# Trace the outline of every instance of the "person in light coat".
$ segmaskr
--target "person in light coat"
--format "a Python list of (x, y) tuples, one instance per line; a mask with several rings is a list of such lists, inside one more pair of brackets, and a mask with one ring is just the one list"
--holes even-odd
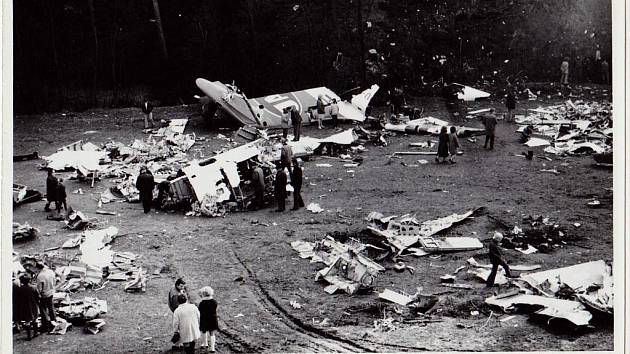
[(178, 344), (183, 344), (184, 348), (186, 354), (195, 354), (195, 341), (198, 340), (201, 335), (200, 328), (200, 313), (197, 307), (193, 304), (187, 302), (187, 297), (181, 293), (178, 297), (179, 306), (175, 310), (173, 316), (173, 327), (174, 331), (179, 333), (180, 337)]

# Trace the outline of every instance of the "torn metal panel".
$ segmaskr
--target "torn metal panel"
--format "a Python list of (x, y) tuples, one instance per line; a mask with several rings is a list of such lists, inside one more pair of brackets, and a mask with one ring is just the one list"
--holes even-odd
[(47, 161), (47, 167), (56, 170), (63, 170), (67, 168), (73, 168), (80, 171), (85, 175), (86, 175), (94, 171), (101, 171), (100, 161), (107, 157), (107, 151), (81, 151), (61, 150), (49, 156), (44, 156), (43, 159)]
[(319, 271), (316, 275), (315, 281), (322, 278), (338, 288), (343, 290), (351, 295), (361, 288), (365, 287), (369, 287), (373, 285), (378, 269), (370, 267), (370, 263), (363, 262), (364, 260), (356, 256), (361, 256), (349, 250), (346, 254), (338, 256), (330, 266)]
[(114, 226), (107, 227), (109, 228), (98, 230), (88, 230), (84, 231), (83, 236), (84, 238), (80, 248), (82, 254), (80, 259), (83, 263), (94, 266), (104, 267), (110, 264), (112, 260), (114, 252), (110, 250), (110, 246), (108, 245), (118, 233), (118, 229)]
[(553, 296), (560, 288), (560, 284), (565, 284), (574, 290), (586, 291), (590, 286), (595, 285), (601, 286), (603, 283), (604, 275), (608, 273), (606, 264), (603, 260), (599, 260), (556, 269), (522, 275), (520, 277), (531, 286), (547, 296)]
[(517, 306), (526, 306), (542, 307), (542, 309), (536, 310), (536, 314), (547, 316), (554, 318), (560, 318), (565, 319), (578, 326), (584, 326), (589, 324), (592, 316), (581, 303), (574, 301), (551, 298), (533, 295), (518, 294), (518, 295), (500, 298), (496, 296), (488, 298), (484, 301), (488, 304), (501, 307), (504, 310), (508, 310)]
[(384, 291), (378, 294), (378, 298), (386, 300), (404, 306), (406, 306), (413, 301), (413, 298), (388, 289), (385, 289)]
[(476, 238), (468, 237), (447, 237), (442, 240), (431, 237), (420, 237), (419, 240), (424, 250), (428, 252), (450, 252), (457, 251), (474, 250), (483, 248), (483, 244)]
[(462, 91), (457, 93), (457, 98), (461, 100), (468, 101), (474, 101), (477, 99), (490, 97), (491, 94), (468, 86), (456, 83), (452, 84), (457, 86), (462, 87)]
[(319, 140), (320, 143), (332, 143), (342, 145), (349, 145), (357, 141), (358, 137), (352, 128)]
[[(512, 270), (519, 271), (532, 271), (538, 269), (542, 268), (541, 267), (540, 265), (510, 265), (510, 269)], [(474, 267), (480, 268), (491, 269), (493, 265), (489, 264), (481, 264), (477, 262), (474, 258), (475, 257), (470, 257), (467, 261), (468, 264)]]

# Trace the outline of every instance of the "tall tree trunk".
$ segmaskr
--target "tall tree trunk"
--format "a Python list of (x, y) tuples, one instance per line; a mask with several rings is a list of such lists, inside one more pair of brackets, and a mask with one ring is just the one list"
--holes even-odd
[(152, 0), (155, 20), (154, 19), (157, 29), (160, 42), (163, 59), (168, 60), (168, 54), (164, 34), (159, 7), (158, 0)]
[(97, 29), (95, 19), (94, 0), (88, 0), (88, 4), (90, 16), (90, 20), (92, 29), (94, 45), (93, 52), (93, 60), (92, 91), (92, 103), (91, 101), (92, 107), (96, 107), (97, 89), (98, 61), (98, 40)]
[[(111, 68), (113, 96), (113, 107), (118, 107), (118, 93), (117, 70), (117, 47), (120, 29), (119, 30), (118, 17), (118, 0), (114, 0), (113, 11), (113, 29), (112, 33), (111, 56)], [(118, 117), (116, 117), (116, 122), (118, 125)]]
[[(61, 92), (60, 88), (62, 84), (60, 72), (58, 54), (56, 45), (55, 32), (56, 34), (54, 19), (54, 15), (53, 8), (54, 2), (47, 2), (48, 4), (47, 8), (48, 12), (49, 24), (49, 31), (51, 43), (51, 49), (53, 68), (53, 76), (56, 82), (52, 83), (53, 91), (53, 109), (59, 109), (61, 104)], [(49, 105), (48, 108), (52, 108)]]
[(366, 82), (366, 70), (365, 55), (364, 32), (364, 25), (362, 15), (362, 0), (357, 0), (357, 27), (359, 36), (360, 50), (360, 59), (361, 81), (361, 86), (365, 88)]

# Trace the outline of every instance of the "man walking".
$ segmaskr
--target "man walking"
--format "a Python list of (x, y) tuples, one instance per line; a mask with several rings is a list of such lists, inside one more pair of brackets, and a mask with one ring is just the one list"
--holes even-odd
[(54, 271), (47, 267), (43, 263), (39, 262), (36, 265), (37, 276), (36, 279), (36, 288), (40, 295), (40, 312), (42, 320), (42, 331), (47, 332), (51, 331), (54, 327), (52, 323), (56, 321), (55, 311), (53, 305), (53, 295), (55, 291), (55, 287), (56, 277)]
[(293, 134), (294, 136), (293, 141), (299, 141), (301, 133), (301, 129), (302, 121), (300, 114), (295, 106), (292, 106), (290, 113), (291, 119), (291, 123), (293, 126)]
[(487, 114), (483, 116), (483, 122), (485, 129), (485, 139), (484, 148), (488, 148), (488, 142), (489, 144), (489, 149), (492, 150), (494, 146), (495, 137), (495, 133), (497, 122), (496, 117), (494, 113), (494, 108), (492, 108)]
[(274, 192), (275, 190), (275, 195), (277, 203), (277, 212), (281, 212), (285, 211), (285, 202), (287, 194), (286, 188), (287, 180), (287, 175), (283, 167), (279, 167), (276, 174), (275, 185)]
[(140, 199), (143, 205), (144, 213), (150, 213), (151, 204), (153, 197), (153, 190), (155, 186), (155, 182), (153, 176), (146, 166), (142, 166), (140, 170), (140, 174), (137, 178), (136, 183), (136, 187), (139, 191)]
[(503, 240), (503, 236), (500, 232), (495, 232), (493, 238), (490, 242), (489, 247), (489, 258), (492, 265), (492, 269), (486, 282), (486, 287), (492, 287), (494, 284), (499, 265), (501, 265), (505, 271), (507, 277), (513, 278), (514, 277), (510, 271), (509, 267), (503, 258), (500, 250), (499, 243)]
[(293, 187), (294, 191), (294, 197), (293, 206), (291, 210), (297, 210), (302, 207), (304, 207), (304, 203), (301, 195), (301, 191), (303, 179), (303, 171), (299, 163), (298, 159), (293, 159), (293, 173), (291, 176), (291, 183)]

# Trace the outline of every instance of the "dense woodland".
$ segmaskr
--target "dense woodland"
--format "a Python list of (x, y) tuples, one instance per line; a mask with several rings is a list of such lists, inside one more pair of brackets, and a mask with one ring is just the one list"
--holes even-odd
[(595, 52), (600, 46), (602, 58), (611, 61), (611, 7), (610, 0), (320, 0), (181, 0), (60, 0), (52, 1), (14, 0), (14, 108), (17, 114), (64, 110), (82, 110), (94, 107), (125, 107), (136, 105), (145, 95), (163, 105), (193, 102), (193, 95), (199, 93), (194, 83), (196, 77), (235, 83), (250, 97), (323, 85), (340, 93), (376, 82), (386, 88), (399, 87), (427, 95), (435, 81), (502, 85), (517, 76), (532, 81), (556, 81), (559, 77), (559, 67), (563, 57), (570, 59), (572, 80), (585, 82), (595, 79)]

